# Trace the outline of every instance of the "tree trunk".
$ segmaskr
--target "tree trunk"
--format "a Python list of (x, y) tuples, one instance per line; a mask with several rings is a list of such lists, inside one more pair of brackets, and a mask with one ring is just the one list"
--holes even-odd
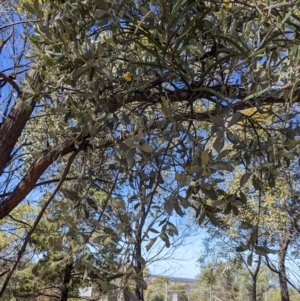
[[(139, 211), (143, 213), (143, 214), (140, 220), (136, 222), (136, 233), (135, 250), (135, 254), (137, 258), (142, 257), (142, 231), (145, 221), (145, 206), (142, 202), (139, 207)], [(138, 301), (144, 301), (144, 291), (143, 287), (137, 284), (136, 285), (135, 290), (135, 294)], [(141, 274), (142, 277), (142, 275), (143, 267), (141, 262), (135, 258), (136, 266)]]
[(140, 285), (136, 284), (135, 293), (136, 296), (138, 301), (144, 301), (144, 291), (142, 287)]
[(285, 261), (286, 256), (289, 243), (290, 243), (294, 227), (291, 225), (289, 229), (287, 231), (285, 230), (281, 233), (279, 243), (280, 243), (280, 247), (278, 255), (278, 262), (279, 280), (281, 297), (281, 301), (290, 301), (288, 288)]
[(71, 280), (71, 276), (73, 267), (73, 263), (68, 263), (65, 268), (64, 273), (63, 285), (62, 287), (60, 301), (67, 301), (68, 299), (69, 289), (69, 285)]
[[(23, 95), (19, 95), (19, 96), (12, 109), (9, 115), (0, 125), (0, 148), (1, 152), (0, 163), (0, 174), (1, 174), (9, 162), (12, 151), (15, 147), (19, 137), (25, 126), (30, 117), (35, 105), (35, 99), (32, 99), (29, 104), (25, 104), (25, 100), (23, 99)], [(30, 70), (27, 76), (31, 78), (31, 86), (34, 91), (40, 82), (41, 84), (41, 78), (38, 72), (34, 70)]]
[(255, 278), (255, 282), (253, 279), (252, 288), (252, 292), (251, 301), (256, 301), (257, 289), (256, 290), (257, 286), (256, 280), (257, 281)]
[(254, 273), (251, 274), (252, 278), (252, 292), (251, 301), (256, 301), (257, 299), (257, 282), (258, 274), (260, 269), (261, 263), (261, 256), (259, 256), (257, 265)]
[[(138, 231), (142, 228), (140, 227), (137, 228), (138, 232), (136, 236), (136, 240), (135, 253), (137, 256), (141, 257), (141, 242), (142, 244), (141, 237), (141, 231)], [(136, 284), (135, 293), (138, 301), (144, 301), (144, 291), (142, 287), (140, 285)], [(141, 262), (137, 260), (136, 261), (136, 265), (140, 272), (143, 268)], [(140, 206), (144, 207), (144, 205), (142, 205)]]

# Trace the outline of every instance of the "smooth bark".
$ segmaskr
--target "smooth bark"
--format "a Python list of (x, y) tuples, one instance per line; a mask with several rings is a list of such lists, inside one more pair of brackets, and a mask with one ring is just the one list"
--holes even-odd
[(280, 247), (278, 255), (278, 264), (280, 291), (281, 297), (281, 301), (290, 301), (288, 288), (287, 277), (285, 262), (287, 252), (289, 244), (291, 240), (294, 229), (295, 228), (291, 225), (288, 230), (284, 231), (281, 233), (279, 243), (280, 243)]

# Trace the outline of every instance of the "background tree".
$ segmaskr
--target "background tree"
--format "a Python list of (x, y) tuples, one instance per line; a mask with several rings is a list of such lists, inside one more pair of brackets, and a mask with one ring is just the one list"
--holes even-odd
[[(217, 262), (211, 263), (207, 262), (202, 266), (197, 288), (202, 289), (197, 292), (199, 298), (206, 300), (210, 300), (210, 287), (212, 287), (213, 295), (223, 300), (265, 300), (265, 293), (269, 291), (269, 295), (274, 287), (275, 274), (271, 274), (266, 266), (260, 267), (258, 262), (257, 266), (248, 269), (241, 261), (225, 261), (221, 262)], [(253, 279), (253, 275), (256, 271), (257, 275), (257, 278)], [(253, 287), (257, 288), (254, 295)]]

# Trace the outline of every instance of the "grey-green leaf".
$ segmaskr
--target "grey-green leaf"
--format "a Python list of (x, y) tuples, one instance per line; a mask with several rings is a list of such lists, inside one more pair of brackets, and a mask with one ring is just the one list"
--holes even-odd
[(88, 71), (89, 71), (90, 67), (88, 66), (84, 66), (74, 71), (72, 75), (73, 80), (76, 80), (83, 75)]
[(134, 301), (138, 301), (135, 295), (135, 294), (128, 290), (124, 289), (123, 294), (124, 292), (124, 300), (127, 301), (131, 301), (129, 300)]
[(252, 173), (246, 173), (241, 177), (240, 181), (240, 185), (241, 187), (245, 185), (249, 179), (251, 177)]
[(145, 151), (143, 152), (149, 153), (153, 152), (153, 150), (151, 146), (147, 144), (142, 144), (144, 145), (140, 146), (140, 150)]
[(170, 199), (166, 199), (164, 206), (165, 211), (166, 211), (170, 216), (174, 208), (174, 204), (173, 203)]
[(228, 123), (228, 127), (229, 127), (237, 123), (240, 119), (242, 115), (242, 113), (238, 112), (236, 112), (232, 117), (230, 121)]

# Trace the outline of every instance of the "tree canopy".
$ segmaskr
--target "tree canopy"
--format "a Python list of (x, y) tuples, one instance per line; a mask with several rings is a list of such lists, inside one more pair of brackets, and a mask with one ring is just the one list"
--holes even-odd
[[(174, 246), (180, 231), (192, 229), (193, 221), (180, 228), (180, 218), (192, 214), (200, 225), (205, 221), (217, 226), (235, 229), (237, 224), (247, 223), (248, 236), (244, 238), (242, 248), (263, 256), (271, 252), (270, 216), (264, 215), (269, 207), (277, 217), (277, 229), (291, 225), (294, 232), (297, 227), (298, 201), (297, 171), (299, 158), (299, 64), (300, 4), (296, 1), (182, 1), (80, 0), (58, 1), (21, 0), (1, 4), (0, 45), (1, 64), (0, 77), (1, 99), (0, 130), (0, 217), (4, 230), (26, 202), (35, 208), (31, 217), (24, 215), (21, 246), (15, 249), (13, 265), (3, 273), (7, 275), (0, 293), (2, 295), (26, 250), (34, 251), (39, 243), (34, 239), (41, 224), (50, 222), (57, 233), (46, 242), (53, 246), (53, 237), (60, 237), (60, 247), (71, 252), (69, 266), (75, 267), (79, 255), (85, 248), (93, 253), (98, 243), (103, 254), (109, 247), (111, 265), (105, 268), (113, 277), (99, 276), (100, 290), (107, 292), (113, 288), (111, 280), (122, 279), (113, 287), (125, 289), (125, 299), (133, 298), (130, 289), (135, 282), (135, 297), (143, 301), (145, 256), (159, 241), (167, 247)], [(287, 209), (283, 225), (280, 220), (279, 208)], [(72, 239), (81, 247), (74, 251)], [(91, 264), (83, 269), (92, 270), (96, 266)], [(287, 169), (290, 176), (284, 177)]]

